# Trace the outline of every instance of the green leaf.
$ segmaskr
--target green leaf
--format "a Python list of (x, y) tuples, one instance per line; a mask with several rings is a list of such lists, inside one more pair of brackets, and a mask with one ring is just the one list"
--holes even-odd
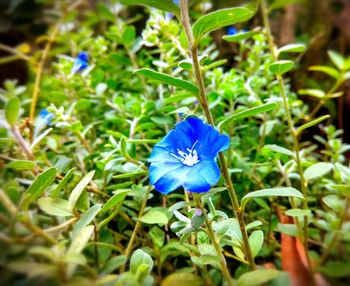
[(274, 197), (278, 196), (287, 197), (293, 197), (301, 199), (305, 199), (302, 193), (295, 189), (291, 187), (276, 187), (278, 188), (265, 189), (252, 192), (249, 193), (242, 198), (242, 208), (244, 209), (245, 206), (248, 201), (255, 198), (264, 197)]
[(278, 223), (277, 228), (277, 230), (281, 232), (290, 236), (298, 236), (298, 229), (296, 225), (294, 224), (286, 224)]
[(267, 103), (262, 105), (251, 108), (235, 113), (230, 116), (226, 118), (218, 124), (218, 127), (221, 131), (224, 126), (225, 126), (231, 122), (237, 120), (252, 116), (276, 109), (279, 106), (275, 103)]
[(270, 145), (266, 145), (262, 148), (266, 148), (272, 151), (283, 154), (293, 157), (293, 151), (292, 151), (288, 149), (275, 144), (268, 144)]
[(70, 209), (69, 206), (68, 201), (63, 199), (57, 198), (46, 197), (38, 199), (38, 205), (41, 210), (46, 213), (50, 215), (57, 216), (73, 216), (73, 214)]
[(36, 163), (32, 161), (26, 160), (14, 160), (16, 161), (11, 161), (10, 163), (6, 165), (6, 168), (17, 170), (34, 170)]
[(293, 208), (295, 209), (290, 209), (286, 211), (285, 212), (286, 215), (293, 217), (300, 217), (307, 216), (311, 215), (311, 210), (309, 209), (305, 209)]
[(328, 207), (333, 210), (339, 213), (343, 212), (344, 209), (346, 204), (345, 201), (339, 198), (335, 195), (328, 195), (322, 198), (323, 203), (327, 205), (327, 207)]
[(196, 95), (198, 95), (199, 91), (198, 87), (192, 83), (166, 74), (157, 72), (152, 70), (143, 68), (143, 69), (136, 70), (134, 73), (139, 74), (152, 79), (158, 81), (174, 86), (178, 88), (186, 90)]
[(221, 268), (220, 264), (220, 260), (219, 256), (215, 255), (202, 255), (200, 256), (191, 256), (191, 261), (195, 264), (200, 267), (202, 267), (206, 265), (211, 265), (216, 268), (219, 269)]
[(188, 70), (192, 70), (193, 65), (192, 63), (192, 59), (185, 59), (181, 61), (178, 64), (178, 66), (182, 68), (183, 69)]
[(163, 212), (157, 211), (153, 211), (151, 210), (148, 212), (140, 218), (140, 221), (147, 224), (167, 224), (168, 222), (168, 218)]
[(23, 197), (20, 205), (21, 205), (23, 209), (27, 209), (31, 202), (35, 201), (38, 198), (44, 193), (47, 187), (52, 184), (52, 183), (55, 179), (57, 171), (56, 167), (51, 167), (43, 172), (37, 176), (29, 188), (23, 193)]
[(67, 264), (73, 264), (82, 265), (86, 265), (87, 261), (86, 257), (83, 254), (79, 253), (73, 253), (71, 254), (67, 254), (63, 256), (60, 260), (61, 261)]
[(350, 262), (348, 261), (333, 261), (329, 262), (324, 266), (317, 268), (317, 271), (319, 271), (323, 273), (328, 277), (337, 278), (345, 277), (349, 277), (350, 273), (350, 266), (349, 268)]
[(149, 271), (151, 271), (153, 267), (153, 261), (150, 255), (142, 250), (141, 249), (137, 249), (133, 254), (130, 260), (130, 271), (134, 274), (136, 274), (141, 266), (143, 265), (147, 265), (149, 269)]
[(256, 230), (252, 232), (252, 233), (249, 237), (249, 245), (251, 249), (253, 257), (255, 257), (259, 252), (263, 244), (264, 238), (264, 234), (262, 230)]
[(328, 55), (330, 58), (332, 62), (339, 70), (343, 70), (344, 69), (344, 65), (345, 61), (344, 57), (340, 54), (334, 51), (328, 51)]
[(130, 192), (130, 189), (120, 189), (122, 190), (117, 190), (113, 196), (106, 202), (100, 212), (102, 213), (107, 211), (112, 208), (124, 201), (125, 198), (128, 192)]
[(341, 76), (340, 75), (339, 71), (332, 67), (328, 66), (321, 66), (317, 65), (319, 66), (312, 66), (308, 69), (311, 71), (317, 71), (322, 72), (336, 79), (337, 79)]
[(278, 49), (278, 54), (285, 53), (296, 53), (303, 52), (305, 49), (306, 48), (304, 44), (288, 44)]
[(318, 118), (306, 123), (302, 125), (296, 129), (296, 134), (297, 136), (301, 134), (302, 131), (315, 125), (316, 125), (321, 122), (325, 120), (330, 118), (330, 115), (325, 115)]
[(101, 272), (102, 273), (107, 274), (111, 273), (115, 270), (121, 266), (126, 263), (127, 259), (125, 256), (126, 255), (119, 255), (114, 257), (113, 257), (109, 260), (107, 262), (103, 268)]
[(123, 42), (126, 46), (130, 46), (134, 41), (136, 37), (136, 31), (134, 26), (127, 26), (124, 31), (122, 37)]
[(77, 234), (86, 226), (93, 220), (100, 210), (102, 206), (102, 204), (97, 204), (93, 206), (92, 207), (82, 214), (78, 221), (73, 225), (72, 234), (72, 238), (76, 237)]
[(238, 278), (237, 282), (237, 286), (244, 286), (261, 285), (276, 278), (279, 274), (280, 273), (278, 270), (274, 269), (258, 269), (260, 270), (255, 270), (245, 273)]
[(333, 185), (332, 187), (338, 190), (339, 190), (340, 193), (346, 196), (349, 196), (350, 194), (350, 185)]
[(54, 190), (52, 191), (51, 196), (52, 197), (58, 197), (59, 195), (60, 190), (66, 185), (73, 175), (73, 174), (76, 169), (76, 167), (72, 167), (74, 168), (70, 169)]
[(199, 286), (204, 285), (203, 280), (202, 278), (191, 273), (181, 272), (177, 272), (169, 275), (162, 281), (161, 286), (177, 286), (179, 285), (184, 286)]
[(304, 172), (304, 177), (307, 181), (323, 176), (330, 171), (333, 167), (334, 166), (330, 163), (320, 162), (315, 164), (314, 164), (307, 168)]
[(72, 242), (69, 247), (67, 251), (67, 253), (71, 254), (72, 253), (80, 253), (85, 247), (88, 241), (92, 235), (93, 234), (94, 226), (90, 225), (85, 227), (77, 234), (77, 236), (72, 239)]
[(145, 175), (148, 174), (148, 171), (144, 171), (143, 170), (139, 171), (133, 172), (121, 174), (113, 176), (113, 178), (120, 179), (129, 178), (141, 175)]
[(19, 115), (20, 105), (20, 101), (18, 97), (11, 97), (7, 102), (5, 108), (5, 113), (6, 119), (8, 123), (10, 126), (14, 126), (17, 120)]
[(300, 95), (307, 95), (312, 96), (318, 98), (323, 98), (327, 95), (326, 94), (323, 90), (315, 89), (302, 89), (298, 90), (298, 92)]
[(255, 11), (245, 7), (236, 7), (234, 8), (224, 9), (213, 12), (203, 16), (198, 19), (194, 24), (192, 28), (195, 41), (198, 43), (201, 37), (207, 33), (217, 30), (223, 27), (231, 25), (248, 20), (255, 14)]
[(293, 68), (294, 64), (292, 61), (288, 60), (279, 60), (269, 65), (269, 69), (271, 73), (279, 75), (281, 75), (289, 71)]
[(105, 19), (111, 22), (114, 22), (116, 16), (113, 15), (113, 14), (107, 6), (101, 3), (97, 3), (96, 7), (99, 14)]
[(121, 0), (120, 2), (125, 5), (142, 5), (151, 7), (165, 11), (173, 13), (179, 15), (180, 11), (178, 6), (175, 4), (174, 4), (172, 0)]
[(240, 42), (240, 41), (248, 39), (252, 37), (257, 34), (262, 33), (259, 31), (249, 31), (247, 32), (240, 32), (234, 35), (227, 35), (223, 36), (223, 38), (225, 41), (232, 42)]
[(271, 4), (269, 8), (269, 12), (271, 12), (273, 10), (285, 7), (285, 6), (290, 5), (295, 3), (299, 3), (305, 1), (303, 0), (277, 0), (275, 1)]
[(95, 171), (91, 171), (82, 178), (81, 180), (76, 186), (71, 193), (69, 197), (69, 201), (70, 209), (73, 210), (80, 196), (86, 187), (92, 179), (94, 175)]

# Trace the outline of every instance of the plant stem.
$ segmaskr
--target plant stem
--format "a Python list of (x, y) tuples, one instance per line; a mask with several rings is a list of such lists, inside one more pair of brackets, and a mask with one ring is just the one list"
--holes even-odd
[[(124, 254), (127, 258), (129, 257), (133, 247), (134, 242), (136, 238), (136, 236), (141, 226), (141, 222), (140, 219), (143, 215), (146, 207), (148, 198), (151, 190), (152, 189), (151, 186), (149, 186), (146, 193), (141, 205), (138, 216), (138, 219), (135, 225), (133, 232), (131, 236), (128, 244)], [(120, 273), (123, 273), (125, 270), (125, 264), (123, 264), (120, 269)]]
[[(304, 174), (301, 162), (300, 150), (299, 145), (298, 138), (294, 127), (294, 123), (291, 114), (289, 106), (283, 79), (282, 75), (276, 75), (280, 88), (284, 107), (287, 118), (288, 126), (293, 139), (293, 143), (295, 156), (295, 160), (300, 178), (301, 189), (303, 196), (304, 194), (303, 208), (306, 209), (308, 208), (307, 197), (307, 183), (304, 177)], [(259, 0), (261, 9), (261, 12), (264, 24), (265, 30), (273, 60), (276, 61), (278, 60), (276, 47), (273, 41), (268, 16), (268, 11), (264, 0)], [(303, 235), (303, 243), (308, 263), (309, 269), (312, 270), (312, 266), (308, 251), (308, 220), (307, 216), (304, 216)]]
[(206, 211), (204, 207), (198, 194), (194, 194), (194, 199), (196, 203), (197, 208), (201, 209), (202, 212), (205, 218), (205, 222), (209, 237), (214, 245), (216, 252), (220, 259), (220, 263), (223, 275), (228, 284), (228, 285), (233, 286), (234, 284), (231, 276), (229, 271), (227, 267), (225, 256), (223, 255), (223, 251), (221, 247), (218, 239), (214, 231), (206, 213)]
[(348, 197), (347, 196), (345, 205), (344, 210), (340, 218), (339, 222), (331, 240), (327, 246), (320, 259), (317, 266), (318, 267), (322, 265), (326, 262), (328, 258), (330, 253), (338, 240), (341, 233), (340, 233), (344, 222), (346, 218), (350, 203), (350, 197)]
[[(204, 111), (206, 117), (209, 123), (213, 126), (215, 125), (208, 103), (206, 95), (204, 80), (198, 57), (198, 47), (194, 40), (194, 39), (190, 22), (188, 10), (187, 0), (181, 0), (180, 7), (181, 5), (181, 20), (185, 30), (193, 62), (194, 71), (197, 83), (199, 87), (199, 97), (201, 105)], [(249, 244), (248, 237), (245, 227), (244, 216), (241, 208), (233, 185), (231, 180), (226, 161), (225, 157), (223, 153), (219, 153), (219, 158), (222, 174), (224, 178), (229, 194), (234, 211), (237, 217), (242, 235), (243, 241), (243, 248), (247, 260), (251, 269), (255, 269), (256, 268)]]
[(343, 82), (343, 75), (341, 75), (339, 79), (336, 81), (332, 87), (319, 102), (316, 106), (311, 112), (309, 116), (310, 120), (314, 117), (321, 108), (330, 97), (340, 86)]

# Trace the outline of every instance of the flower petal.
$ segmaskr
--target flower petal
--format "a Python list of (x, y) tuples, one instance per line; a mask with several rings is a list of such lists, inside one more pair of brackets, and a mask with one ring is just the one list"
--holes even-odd
[(149, 170), (149, 174), (150, 182), (153, 186), (161, 177), (165, 176), (170, 172), (176, 170), (180, 168), (183, 168), (183, 165), (180, 161), (175, 163), (173, 162), (152, 162), (150, 165)]
[(172, 152), (162, 146), (161, 147), (159, 143), (155, 145), (153, 149), (150, 157), (147, 161), (151, 163), (156, 162), (168, 162), (177, 163), (181, 162), (180, 160), (171, 155)]
[(175, 190), (181, 186), (182, 186), (184, 181), (187, 176), (189, 169), (185, 167), (180, 167), (180, 168), (172, 170), (167, 173), (156, 181), (153, 185), (155, 186), (156, 190), (164, 194), (167, 194)]
[(207, 182), (202, 176), (197, 174), (193, 172), (191, 172), (187, 177), (183, 185), (184, 189), (187, 191), (197, 193), (201, 193), (209, 191), (209, 190), (211, 186)]
[(163, 148), (168, 150), (169, 152), (170, 153), (177, 154), (177, 149), (184, 150), (186, 150), (186, 148), (191, 148), (194, 143), (197, 140), (191, 140), (191, 138), (182, 129), (177, 126), (184, 122), (180, 122), (182, 123), (177, 124), (175, 128), (175, 129), (172, 130), (158, 143), (154, 146), (164, 147)]
[(215, 137), (215, 139), (209, 141), (208, 143), (210, 147), (210, 154), (215, 157), (216, 157), (217, 153), (225, 150), (228, 149), (230, 142), (230, 137), (224, 134), (220, 135), (218, 132), (218, 136)]
[(198, 169), (197, 174), (205, 179), (206, 182), (211, 185), (211, 186), (216, 184), (219, 180), (220, 176), (220, 170), (216, 161), (215, 160), (211, 160), (209, 161), (203, 161), (198, 164)]
[(201, 119), (197, 118), (187, 118), (185, 122), (188, 124), (180, 127), (185, 128), (188, 135), (199, 141), (195, 148), (200, 155), (205, 159), (214, 159), (217, 155), (217, 153), (226, 150), (229, 146), (229, 137), (226, 135), (221, 135), (215, 128), (210, 125), (204, 123)]

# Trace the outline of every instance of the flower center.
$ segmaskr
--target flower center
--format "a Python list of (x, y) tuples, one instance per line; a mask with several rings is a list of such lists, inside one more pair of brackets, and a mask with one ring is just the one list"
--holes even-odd
[(182, 151), (178, 149), (177, 148), (178, 155), (171, 153), (170, 154), (181, 161), (184, 165), (188, 166), (192, 166), (198, 163), (199, 161), (197, 152), (194, 148), (198, 141), (198, 139), (193, 145), (191, 148), (192, 149), (186, 148), (186, 149), (188, 153)]

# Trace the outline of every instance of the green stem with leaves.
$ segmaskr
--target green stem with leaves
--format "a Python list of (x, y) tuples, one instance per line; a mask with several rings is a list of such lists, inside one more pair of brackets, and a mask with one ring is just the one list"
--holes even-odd
[[(284, 83), (282, 75), (277, 74), (276, 77), (280, 88), (283, 104), (287, 118), (288, 127), (292, 136), (293, 140), (293, 144), (295, 156), (295, 161), (297, 166), (297, 170), (300, 177), (300, 182), (302, 194), (304, 195), (303, 208), (306, 209), (308, 208), (307, 197), (307, 183), (304, 177), (304, 173), (301, 161), (300, 150), (298, 138), (294, 125), (293, 119), (292, 118)], [(270, 25), (268, 17), (268, 10), (264, 0), (259, 0), (265, 31), (272, 56), (274, 61), (278, 61), (277, 49), (273, 41)], [(310, 270), (312, 269), (312, 265), (310, 259), (308, 251), (308, 220), (307, 216), (304, 216), (303, 229), (303, 244), (305, 251), (308, 263)]]
[[(134, 245), (134, 242), (136, 238), (138, 232), (141, 226), (141, 222), (140, 219), (143, 215), (147, 204), (148, 198), (152, 188), (150, 185), (147, 190), (144, 198), (141, 204), (140, 211), (139, 209), (138, 219), (136, 223), (133, 231), (126, 249), (124, 254), (127, 258), (129, 257)], [(124, 273), (126, 264), (122, 264), (124, 265), (120, 268), (120, 273)]]
[(207, 229), (207, 233), (209, 237), (213, 244), (217, 254), (220, 259), (220, 263), (222, 271), (222, 273), (226, 281), (229, 286), (234, 286), (233, 281), (227, 266), (226, 260), (224, 254), (223, 256), (223, 251), (221, 247), (218, 239), (214, 231), (206, 213), (206, 211), (203, 205), (199, 196), (200, 195), (194, 194), (194, 198), (197, 208), (199, 208), (202, 212), (205, 218), (205, 224)]
[[(208, 103), (206, 95), (203, 73), (199, 62), (198, 53), (198, 46), (194, 39), (192, 29), (190, 22), (187, 0), (180, 0), (181, 12), (181, 21), (184, 27), (186, 34), (193, 64), (194, 72), (195, 76), (199, 89), (199, 100), (209, 124), (215, 127), (215, 125)], [(249, 265), (251, 269), (256, 269), (252, 253), (250, 247), (248, 237), (245, 226), (244, 217), (244, 213), (243, 213), (238, 200), (233, 184), (231, 180), (226, 161), (226, 159), (223, 153), (219, 153), (219, 158), (221, 169), (222, 174), (226, 184), (234, 211), (237, 217), (242, 235), (244, 252)]]

